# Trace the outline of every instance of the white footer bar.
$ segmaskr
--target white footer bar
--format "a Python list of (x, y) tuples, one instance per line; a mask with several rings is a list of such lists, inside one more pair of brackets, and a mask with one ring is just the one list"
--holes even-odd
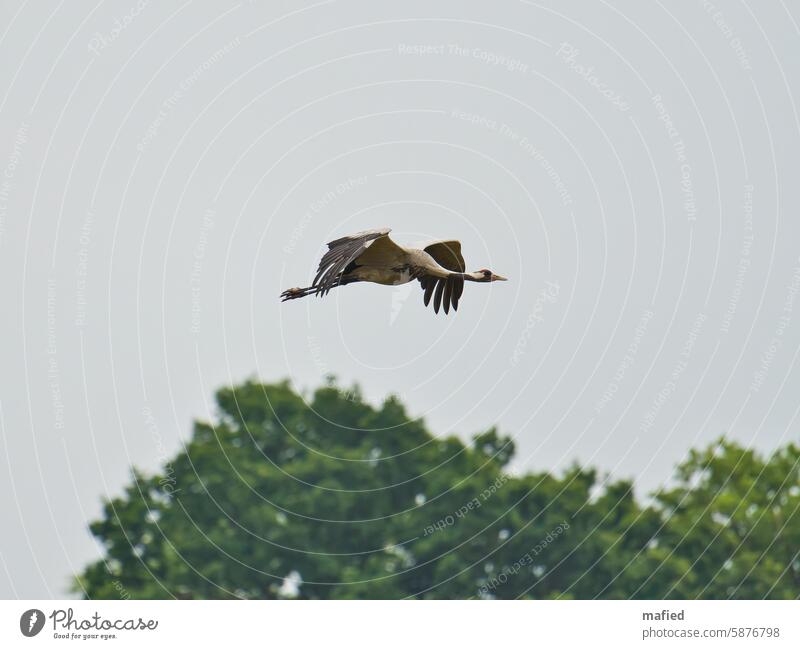
[(0, 647), (69, 646), (157, 647), (212, 646), (208, 643), (233, 643), (237, 646), (294, 647), (337, 647), (381, 649), (428, 647), (517, 647), (565, 646), (585, 648), (667, 646), (706, 647), (800, 647), (800, 602), (726, 601), (368, 601), (74, 601), (0, 601)]

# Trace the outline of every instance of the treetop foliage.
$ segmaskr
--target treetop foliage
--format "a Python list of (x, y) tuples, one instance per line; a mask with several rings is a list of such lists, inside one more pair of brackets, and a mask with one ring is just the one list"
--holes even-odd
[(358, 388), (340, 389), (333, 380), (305, 399), (287, 383), (263, 384), (253, 381), (218, 391), (216, 421), (195, 423), (190, 441), (155, 476), (135, 471), (123, 494), (105, 502), (102, 517), (89, 526), (105, 552), (75, 578), (75, 590), (90, 598), (188, 598), (796, 598), (800, 593), (800, 448), (791, 443), (767, 458), (724, 439), (703, 450), (693, 450), (676, 469), (674, 481), (644, 504), (635, 498), (631, 481), (611, 480), (593, 469), (575, 465), (558, 476), (547, 472), (513, 475), (507, 468), (515, 453), (514, 442), (494, 429), (477, 434), (467, 444), (454, 434), (434, 435), (393, 396), (376, 408), (364, 401)]

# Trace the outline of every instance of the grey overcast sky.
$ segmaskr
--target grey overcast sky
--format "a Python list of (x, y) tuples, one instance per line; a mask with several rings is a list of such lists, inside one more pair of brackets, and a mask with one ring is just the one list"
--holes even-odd
[[(800, 320), (799, 8), (783, 1), (601, 2), (331, 0), (161, 3), (129, 0), (77, 3), (9, 0), (0, 5), (0, 256), (3, 315), (0, 321), (0, 512), (0, 597), (65, 597), (71, 575), (99, 553), (85, 524), (99, 513), (102, 496), (119, 494), (133, 464), (153, 471), (189, 437), (192, 419), (212, 416), (214, 389), (254, 376), (269, 381), (289, 377), (298, 388), (311, 389), (332, 372), (346, 385), (358, 381), (373, 403), (394, 391), (438, 434), (469, 435), (496, 423), (518, 443), (515, 469), (560, 470), (573, 461), (595, 465), (619, 477), (635, 477), (642, 495), (663, 484), (689, 448), (707, 444), (723, 433), (766, 452), (798, 437)], [(308, 283), (326, 241), (351, 232), (385, 225), (402, 244), (433, 238), (460, 238), (469, 270), (487, 267), (512, 279), (507, 283), (467, 286), (457, 315), (445, 317), (423, 307), (419, 287), (353, 286), (325, 298), (279, 304), (280, 290)]]

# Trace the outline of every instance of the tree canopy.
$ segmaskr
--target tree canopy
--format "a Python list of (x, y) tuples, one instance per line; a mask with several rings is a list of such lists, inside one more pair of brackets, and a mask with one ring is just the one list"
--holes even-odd
[(190, 441), (155, 476), (135, 471), (123, 494), (104, 503), (102, 517), (89, 526), (105, 553), (75, 578), (75, 590), (89, 598), (244, 598), (764, 598), (797, 598), (800, 591), (800, 448), (791, 443), (767, 458), (723, 438), (705, 450), (690, 451), (669, 486), (641, 503), (628, 480), (610, 480), (596, 470), (575, 465), (557, 476), (547, 472), (512, 474), (507, 467), (514, 455), (514, 442), (493, 429), (475, 435), (469, 444), (454, 435), (433, 435), (421, 420), (411, 418), (397, 397), (389, 397), (377, 409), (363, 400), (357, 387), (345, 391), (331, 381), (306, 399), (287, 383), (248, 383), (218, 391), (215, 422), (196, 422)]

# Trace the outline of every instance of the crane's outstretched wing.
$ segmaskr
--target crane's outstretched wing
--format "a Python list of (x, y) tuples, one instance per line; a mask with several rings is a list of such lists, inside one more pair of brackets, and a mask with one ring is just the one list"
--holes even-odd
[(440, 266), (456, 272), (465, 272), (466, 268), (464, 260), (461, 251), (461, 245), (459, 241), (455, 240), (432, 241), (424, 246), (423, 250), (432, 256)]
[[(419, 280), (424, 291), (424, 305), (429, 305), (432, 296), (434, 302), (433, 306), (435, 313), (439, 313), (439, 309), (443, 304), (445, 313), (449, 313), (450, 306), (457, 310), (459, 300), (463, 292), (464, 282), (462, 278), (449, 278), (445, 279), (428, 276), (422, 276)], [(435, 241), (426, 245), (423, 250), (432, 256), (439, 265), (449, 270), (460, 273), (465, 272), (466, 267), (461, 251), (461, 244), (458, 240)]]
[(342, 274), (350, 263), (358, 260), (369, 251), (371, 260), (377, 262), (382, 259), (390, 257), (401, 250), (388, 236), (392, 229), (384, 228), (383, 229), (369, 230), (346, 236), (335, 240), (328, 243), (329, 249), (322, 258), (312, 285), (317, 295), (323, 296), (338, 284)]

